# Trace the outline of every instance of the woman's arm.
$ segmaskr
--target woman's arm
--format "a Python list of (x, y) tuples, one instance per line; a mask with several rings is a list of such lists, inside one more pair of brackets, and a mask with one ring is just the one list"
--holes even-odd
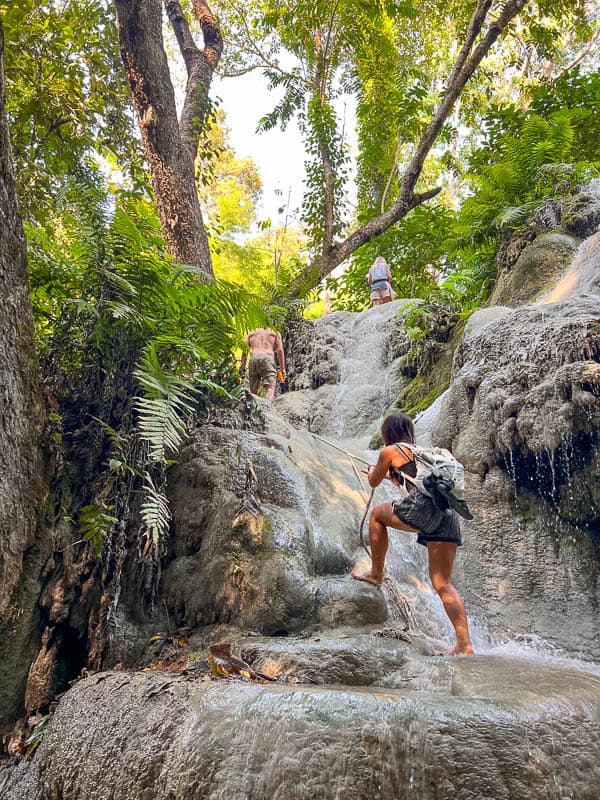
[(387, 474), (391, 463), (390, 448), (386, 447), (380, 451), (377, 463), (374, 465), (369, 465), (367, 478), (368, 477), (369, 484), (373, 489), (383, 481)]

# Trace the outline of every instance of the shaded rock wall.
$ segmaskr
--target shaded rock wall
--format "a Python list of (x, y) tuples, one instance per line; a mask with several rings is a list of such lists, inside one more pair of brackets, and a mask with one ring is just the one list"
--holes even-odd
[(568, 267), (581, 243), (596, 232), (600, 223), (600, 181), (595, 179), (572, 195), (548, 201), (535, 212), (531, 220), (522, 231), (516, 234), (509, 230), (505, 231), (497, 256), (498, 274), (489, 302), (490, 306), (507, 304), (514, 307), (529, 303), (554, 286), (562, 274)]
[[(357, 521), (363, 501), (360, 484), (347, 458), (312, 437), (299, 434), (264, 404), (264, 413), (270, 418), (269, 432), (238, 431), (210, 426), (199, 429), (193, 442), (183, 452), (173, 482), (172, 498), (174, 519), (173, 552), (163, 574), (163, 597), (172, 619), (193, 627), (221, 622), (269, 633), (289, 633), (329, 621), (339, 624), (381, 621), (386, 617), (385, 603), (365, 587), (347, 579), (340, 583), (335, 576), (346, 576), (352, 566), (357, 542)], [(239, 507), (251, 503), (250, 495), (262, 511), (255, 517), (245, 512), (235, 519)], [(252, 477), (250, 490), (245, 486), (249, 472)]]

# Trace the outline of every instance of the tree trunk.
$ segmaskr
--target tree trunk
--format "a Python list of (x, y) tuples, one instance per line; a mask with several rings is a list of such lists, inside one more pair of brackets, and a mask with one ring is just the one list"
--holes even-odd
[(212, 264), (206, 233), (196, 190), (194, 167), (194, 153), (190, 152), (189, 143), (182, 138), (177, 117), (175, 98), (162, 36), (162, 0), (115, 0), (117, 12), (121, 55), (131, 90), (134, 105), (139, 124), (144, 151), (152, 182), (155, 202), (169, 253), (180, 262), (198, 267), (209, 281), (213, 276)]
[[(20, 581), (25, 553), (36, 543), (41, 507), (46, 491), (40, 438), (44, 420), (44, 407), (38, 380), (38, 370), (34, 346), (25, 239), (17, 205), (14, 175), (6, 114), (3, 63), (3, 30), (0, 22), (0, 329), (2, 333), (0, 340), (0, 687), (0, 730), (20, 705), (30, 659), (36, 648), (31, 642), (32, 634), (30, 608), (23, 609), (21, 601), (24, 578)], [(32, 595), (38, 595), (37, 583)]]
[(3, 50), (3, 33), (0, 25), (0, 328), (3, 332), (0, 341), (0, 614), (5, 611), (20, 573), (23, 553), (34, 542), (42, 466), (39, 442), (43, 417), (43, 406), (39, 386), (32, 325), (25, 239), (17, 206), (14, 176), (4, 104)]

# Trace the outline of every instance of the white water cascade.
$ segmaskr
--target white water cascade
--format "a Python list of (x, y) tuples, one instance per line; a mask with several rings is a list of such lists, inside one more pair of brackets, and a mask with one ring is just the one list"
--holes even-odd
[[(310, 332), (306, 368), (295, 389), (271, 406), (261, 401), (259, 423), (243, 427), (202, 426), (184, 451), (173, 484), (174, 531), (171, 560), (165, 565), (161, 601), (171, 620), (189, 631), (189, 668), (185, 674), (162, 671), (110, 671), (78, 681), (62, 699), (33, 762), (21, 764), (3, 785), (5, 800), (312, 800), (597, 800), (600, 781), (600, 701), (597, 514), (599, 355), (594, 323), (600, 318), (600, 297), (590, 274), (600, 271), (594, 242), (578, 253), (582, 266), (569, 296), (527, 309), (486, 309), (474, 315), (456, 352), (451, 387), (416, 423), (420, 441), (449, 444), (468, 470), (467, 499), (476, 519), (465, 525), (454, 578), (466, 602), (477, 655), (466, 658), (438, 654), (452, 642), (452, 630), (427, 575), (427, 554), (411, 534), (391, 533), (387, 569), (390, 580), (380, 589), (351, 580), (351, 566), (365, 558), (356, 533), (365, 498), (358, 475), (347, 455), (312, 435), (311, 431), (360, 457), (377, 458), (367, 447), (401, 384), (398, 362), (402, 339), (399, 301), (359, 314), (337, 313), (317, 321)], [(193, 669), (214, 641), (228, 641), (248, 664), (274, 681), (204, 680)], [(236, 528), (231, 521), (243, 495), (249, 462), (261, 515)], [(122, 661), (131, 650), (135, 620), (121, 609)], [(374, 502), (389, 501), (391, 489), (383, 484)]]

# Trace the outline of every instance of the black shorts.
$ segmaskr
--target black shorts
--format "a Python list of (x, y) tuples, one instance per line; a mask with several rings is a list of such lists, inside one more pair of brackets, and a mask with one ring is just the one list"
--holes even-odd
[(452, 542), (460, 546), (462, 541), (459, 516), (452, 508), (441, 511), (431, 498), (418, 491), (414, 491), (402, 500), (395, 501), (392, 505), (393, 513), (403, 522), (418, 531), (417, 543), (426, 546), (429, 541), (443, 541)]

